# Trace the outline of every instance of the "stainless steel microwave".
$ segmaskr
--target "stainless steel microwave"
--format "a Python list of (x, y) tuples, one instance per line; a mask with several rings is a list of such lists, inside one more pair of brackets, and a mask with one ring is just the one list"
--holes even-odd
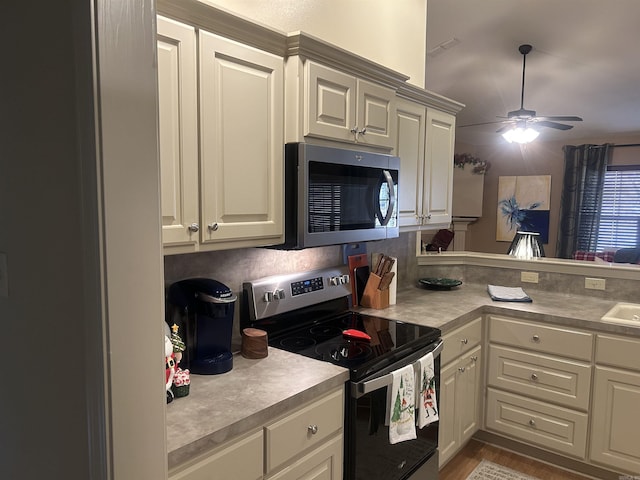
[(400, 159), (391, 155), (300, 143), (291, 143), (285, 145), (285, 243), (278, 248), (296, 249), (329, 245), (360, 242), (398, 237), (399, 231), (397, 214), (398, 182)]

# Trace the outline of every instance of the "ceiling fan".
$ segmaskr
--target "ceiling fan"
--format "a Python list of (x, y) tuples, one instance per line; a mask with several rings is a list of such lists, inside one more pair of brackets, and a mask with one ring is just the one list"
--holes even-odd
[(534, 110), (529, 110), (524, 108), (524, 91), (525, 79), (526, 57), (531, 51), (533, 47), (527, 43), (519, 46), (519, 51), (523, 56), (521, 100), (520, 109), (508, 112), (507, 117), (497, 117), (505, 120), (491, 122), (487, 122), (458, 126), (465, 127), (501, 123), (506, 124), (497, 130), (497, 133), (505, 133), (511, 129), (518, 128), (525, 130), (529, 128), (546, 127), (561, 130), (569, 130), (574, 126), (561, 123), (557, 123), (562, 121), (569, 122), (582, 121), (582, 118), (575, 116), (538, 116)]

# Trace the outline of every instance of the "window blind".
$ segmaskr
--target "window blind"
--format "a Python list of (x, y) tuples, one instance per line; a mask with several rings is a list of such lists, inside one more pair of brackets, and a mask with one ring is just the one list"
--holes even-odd
[(622, 248), (632, 248), (640, 246), (640, 165), (629, 169), (612, 169), (607, 171), (605, 176), (596, 251), (601, 251)]

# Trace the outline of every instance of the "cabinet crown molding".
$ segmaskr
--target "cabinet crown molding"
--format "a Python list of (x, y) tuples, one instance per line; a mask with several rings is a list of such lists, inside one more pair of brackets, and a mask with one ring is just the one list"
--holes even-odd
[(407, 83), (410, 77), (322, 40), (304, 32), (293, 32), (288, 34), (234, 14), (220, 7), (209, 4), (204, 0), (156, 0), (158, 14), (174, 19), (285, 58), (297, 56), (301, 58), (314, 60), (358, 77), (395, 89), (399, 96), (454, 115), (458, 113), (465, 105), (417, 86)]
[(287, 39), (287, 57), (296, 56), (317, 61), (327, 66), (333, 67), (354, 75), (360, 78), (369, 79), (392, 88), (396, 89), (410, 78), (403, 74), (348, 51), (303, 32), (290, 33)]

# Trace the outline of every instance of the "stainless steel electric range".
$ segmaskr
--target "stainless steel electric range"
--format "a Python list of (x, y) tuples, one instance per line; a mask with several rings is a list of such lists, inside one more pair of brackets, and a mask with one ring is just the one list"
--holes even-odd
[(386, 422), (387, 390), (391, 388), (392, 372), (407, 365), (414, 364), (429, 352), (433, 352), (437, 395), (439, 391), (440, 352), (442, 348), (439, 329), (411, 324), (359, 313), (350, 309), (351, 289), (347, 266), (340, 266), (326, 269), (275, 276), (244, 282), (241, 309), (241, 328), (253, 327), (267, 331), (270, 346), (346, 367), (350, 372), (350, 379), (346, 384), (344, 468), (344, 480), (405, 480), (412, 476), (421, 479), (438, 479), (438, 421), (417, 431), (417, 439), (393, 444), (389, 442), (388, 422)]

